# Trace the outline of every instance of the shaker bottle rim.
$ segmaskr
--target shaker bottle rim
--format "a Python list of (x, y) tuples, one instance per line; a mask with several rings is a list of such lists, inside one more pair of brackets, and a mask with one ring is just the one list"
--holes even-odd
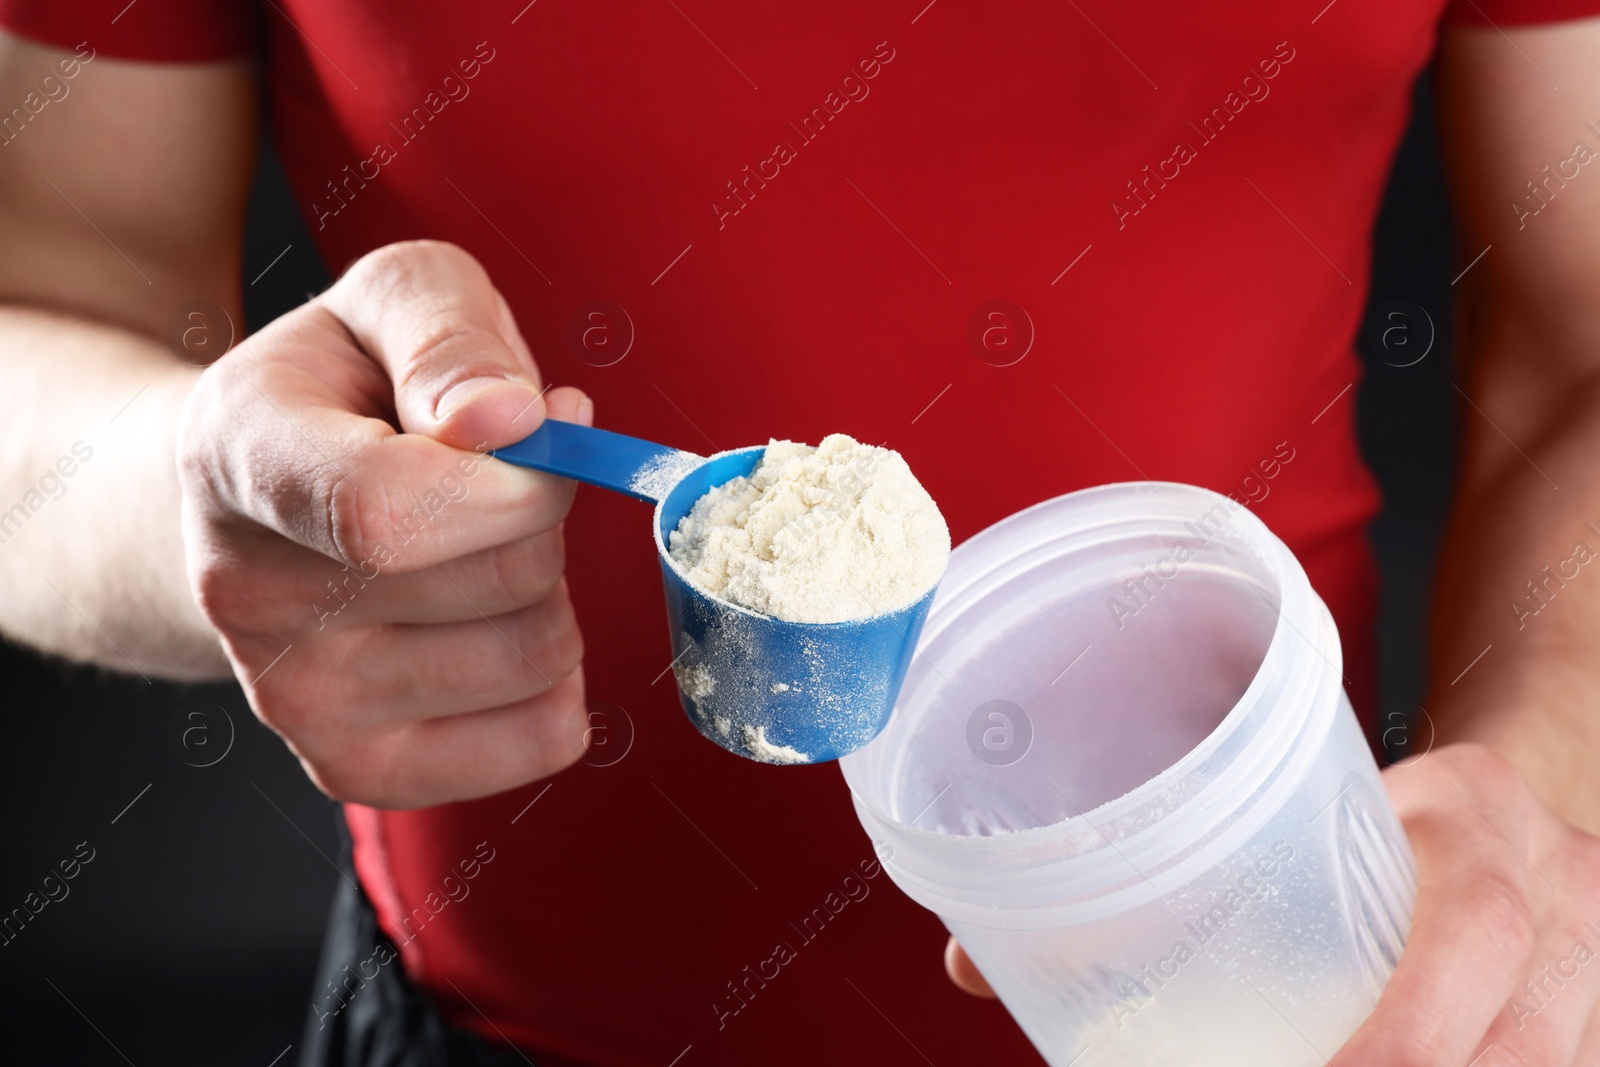
[(900, 755), (909, 732), (916, 729), (915, 687), (908, 681), (890, 725), (878, 739), (840, 762), (859, 814), (887, 870), (910, 896), (942, 915), (993, 925), (1041, 927), (1093, 919), (1163, 897), (1216, 864), (1274, 815), (1304, 775), (1333, 719), (1341, 697), (1341, 650), (1334, 622), (1292, 553), (1251, 510), (1210, 490), (1175, 482), (1136, 482), (1096, 486), (1037, 504), (978, 533), (956, 548), (921, 637), (919, 653), (1002, 583), (1046, 562), (1140, 537), (1180, 534), (1184, 523), (1222, 508), (1228, 519), (1216, 539), (1230, 552), (1257, 565), (1259, 579), (1244, 578), (1278, 615), (1264, 656), (1244, 694), (1205, 737), (1171, 765), (1123, 795), (1051, 824), (981, 836), (947, 833), (910, 826), (887, 799), (893, 777), (906, 770)]

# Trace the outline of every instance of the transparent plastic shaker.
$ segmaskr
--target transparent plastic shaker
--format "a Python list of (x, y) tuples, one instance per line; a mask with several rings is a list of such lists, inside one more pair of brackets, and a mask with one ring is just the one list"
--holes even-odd
[(1371, 1011), (1404, 945), (1415, 894), (1414, 862), (1342, 686), (1340, 642), (1330, 615), (1292, 554), (1249, 510), (1218, 494), (1187, 485), (1145, 482), (1100, 487), (1047, 501), (987, 529), (955, 550), (889, 725), (877, 739), (841, 762), (859, 816), (891, 878), (915, 900), (940, 915), (1041, 1053), (1054, 1067), (1237, 1067), (1322, 1065)]

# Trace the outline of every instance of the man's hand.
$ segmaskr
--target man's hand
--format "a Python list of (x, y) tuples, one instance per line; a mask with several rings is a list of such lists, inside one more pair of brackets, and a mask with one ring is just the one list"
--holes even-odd
[(1511, 1067), (1562, 1067), (1600, 1062), (1600, 936), (1600, 840), (1558, 818), (1537, 798), (1512, 765), (1481, 745), (1455, 743), (1386, 770), (1386, 783), (1417, 857), (1419, 888), (1412, 928), (1404, 954), (1374, 1013), (1332, 1061), (1330, 1067)]
[(195, 598), (215, 628), (258, 716), (286, 739), (318, 786), (336, 798), (387, 807), (416, 807), (491, 794), (555, 773), (583, 754), (582, 644), (564, 582), (561, 524), (573, 498), (573, 482), (487, 459), (481, 452), (522, 439), (549, 416), (588, 424), (593, 404), (575, 388), (542, 392), (538, 372), (506, 304), (476, 260), (452, 245), (419, 242), (388, 246), (360, 259), (330, 291), (256, 335), (205, 371), (187, 403), (178, 448), (187, 565)]
[[(1543, 805), (1511, 765), (1481, 745), (1456, 743), (1385, 771), (1386, 784), (1417, 858), (1419, 888), (1412, 928), (1404, 954), (1375, 1011), (1332, 1061), (1330, 1067), (1561, 1067), (1600, 1062), (1600, 840), (1568, 824)], [(971, 994), (993, 997), (994, 993), (953, 938), (945, 951), (951, 980)]]

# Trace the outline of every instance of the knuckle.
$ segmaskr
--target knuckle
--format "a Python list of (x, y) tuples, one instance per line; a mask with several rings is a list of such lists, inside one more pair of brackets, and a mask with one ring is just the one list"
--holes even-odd
[(584, 654), (584, 644), (580, 629), (574, 624), (564, 628), (552, 643), (551, 658), (555, 666), (552, 676), (557, 681), (571, 674), (581, 666)]
[(1386, 1067), (1436, 1067), (1439, 1062), (1440, 1035), (1418, 1028), (1412, 1028), (1393, 1036), (1392, 1043), (1386, 1050), (1384, 1061)]
[(510, 608), (543, 600), (553, 592), (561, 577), (564, 567), (564, 548), (561, 538), (539, 535), (491, 551), (489, 556), (490, 578)]
[(546, 642), (548, 653), (561, 677), (565, 677), (577, 668), (583, 659), (584, 645), (581, 631), (577, 623), (575, 611), (562, 583), (558, 591), (559, 595), (547, 601), (551, 606), (551, 614), (546, 621), (547, 630)]
[(185, 402), (178, 423), (175, 451), (180, 479), (186, 483), (192, 478), (203, 477), (209, 465), (210, 448), (206, 431), (207, 415), (219, 407), (209, 396), (209, 370), (199, 377)]
[(578, 628), (578, 622), (572, 620), (562, 631), (555, 641), (554, 656), (557, 681), (579, 669), (584, 661), (584, 636)]
[(476, 258), (462, 247), (452, 242), (433, 239), (417, 239), (406, 243), (413, 254), (452, 269), (464, 271), (481, 278), (487, 281), (487, 273)]
[(585, 646), (581, 629), (577, 623), (575, 613), (569, 604), (566, 610), (568, 624), (564, 631), (567, 655), (573, 671), (581, 664), (585, 651)]
[(301, 758), (324, 761), (328, 753), (336, 754), (368, 728), (373, 700), (365, 680), (349, 666), (370, 644), (370, 634), (355, 638), (327, 637), (322, 640), (295, 640), (286, 646), (282, 640), (262, 641), (260, 655), (253, 664), (257, 679), (246, 686), (255, 716), (287, 740)]
[(242, 567), (218, 551), (211, 551), (194, 565), (191, 584), (194, 599), (203, 614), (218, 630), (227, 633), (249, 630), (259, 623), (263, 590), (248, 568)]
[(392, 242), (367, 252), (352, 263), (343, 277), (359, 283), (368, 283), (396, 276), (407, 275), (431, 256), (437, 255), (442, 248), (449, 247), (443, 242), (420, 239)]
[(380, 538), (379, 532), (387, 512), (387, 493), (369, 491), (363, 496), (354, 478), (342, 477), (331, 486), (327, 497), (326, 537), (342, 562), (354, 565), (370, 558), (372, 547)]
[[(292, 664), (279, 664), (270, 675), (246, 687), (252, 708), (258, 719), (287, 741), (304, 759), (307, 748), (318, 748), (326, 742), (328, 732), (325, 727), (327, 719), (314, 699), (310, 699)], [(268, 664), (264, 660), (254, 667), (258, 672)]]
[(364, 770), (349, 760), (314, 760), (307, 759), (302, 761), (312, 782), (325, 794), (337, 801), (358, 803), (377, 801), (377, 793)]
[(212, 449), (204, 434), (195, 424), (196, 420), (186, 414), (180, 422), (175, 449), (175, 462), (180, 490), (185, 498), (192, 499), (214, 496)]
[(1480, 867), (1467, 875), (1461, 889), (1465, 909), (1476, 921), (1498, 950), (1508, 957), (1523, 959), (1533, 950), (1538, 934), (1535, 911), (1527, 890), (1520, 879), (1508, 873), (1505, 869)]
[(381, 257), (380, 262), (389, 265), (398, 265), (408, 269), (413, 265), (434, 262), (456, 267), (464, 266), (481, 269), (477, 259), (460, 246), (452, 242), (426, 238), (418, 238), (390, 243), (368, 255)]
[(510, 634), (515, 651), (501, 642), (507, 665), (537, 692), (558, 683), (580, 664), (583, 652), (583, 643), (569, 602), (547, 599), (515, 612), (508, 617)]
[(487, 284), (487, 272), (472, 255), (453, 243), (428, 239), (417, 239), (390, 243), (368, 252), (353, 262), (335, 285), (335, 289), (363, 292), (404, 292), (418, 288), (434, 288), (433, 282), (459, 287), (464, 280), (467, 284)]
[(296, 745), (302, 765), (320, 790), (335, 800), (358, 803), (369, 803), (381, 806), (388, 796), (382, 739), (363, 738), (319, 738), (314, 751), (304, 746)]
[(243, 353), (230, 353), (229, 357), (210, 366), (199, 375), (183, 404), (176, 427), (175, 456), (180, 485), (186, 494), (205, 493), (215, 494), (218, 483), (226, 481), (227, 442), (235, 436), (236, 428), (228, 424), (240, 407), (237, 389), (238, 369), (251, 363), (250, 357)]
[(1470, 742), (1454, 745), (1456, 761), (1462, 774), (1471, 781), (1475, 789), (1480, 789), (1498, 803), (1519, 801), (1531, 794), (1521, 775), (1509, 761), (1485, 745)]
[(279, 699), (276, 689), (266, 690), (258, 686), (252, 696), (252, 705), (258, 718), (281, 737), (299, 742), (307, 736), (316, 720), (315, 715), (302, 702), (291, 699)]
[(220, 629), (225, 629), (235, 603), (229, 570), (209, 558), (191, 565), (191, 587), (193, 598), (205, 617)]
[(575, 499), (576, 483), (570, 479), (541, 473), (532, 478), (519, 478), (508, 505), (519, 508), (524, 514), (529, 528), (560, 536)]
[(518, 776), (528, 780), (549, 776), (577, 763), (585, 754), (585, 746), (573, 743), (576, 736), (581, 737), (589, 722), (585, 710), (583, 680), (581, 674), (573, 674), (558, 682), (552, 691), (536, 695), (526, 707), (524, 723), (529, 734), (528, 743), (519, 754)]
[(500, 335), (487, 325), (472, 318), (464, 308), (448, 307), (431, 314), (420, 321), (411, 337), (395, 383), (397, 389), (424, 385), (441, 388), (455, 381), (481, 375), (504, 375), (507, 347)]

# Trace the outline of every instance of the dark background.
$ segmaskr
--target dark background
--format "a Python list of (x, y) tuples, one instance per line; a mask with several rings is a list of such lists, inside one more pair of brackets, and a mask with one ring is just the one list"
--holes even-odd
[[(296, 1062), (325, 914), (335, 879), (334, 807), (311, 786), (285, 747), (254, 719), (237, 687), (153, 684), (47, 663), (15, 646), (0, 646), (0, 674), (10, 697), (0, 758), (0, 914), (8, 913), (84, 840), (96, 851), (61, 902), (49, 904), (0, 954), (0, 1025), (6, 1062), (97, 1065), (246, 1065), (288, 1067)], [(1452, 482), (1453, 427), (1449, 361), (1450, 280), (1455, 274), (1451, 228), (1434, 140), (1430, 79), (1425, 76), (1378, 224), (1372, 292), (1362, 344), (1368, 374), (1357, 396), (1363, 447), (1384, 488), (1386, 504), (1372, 531), (1383, 573), (1381, 728), (1408, 721), (1423, 693), (1425, 596)], [(327, 285), (328, 281), (269, 150), (259, 169), (246, 242), (246, 326), (253, 331)], [(1405, 367), (1427, 347), (1430, 318), (1437, 335), (1425, 359)]]

